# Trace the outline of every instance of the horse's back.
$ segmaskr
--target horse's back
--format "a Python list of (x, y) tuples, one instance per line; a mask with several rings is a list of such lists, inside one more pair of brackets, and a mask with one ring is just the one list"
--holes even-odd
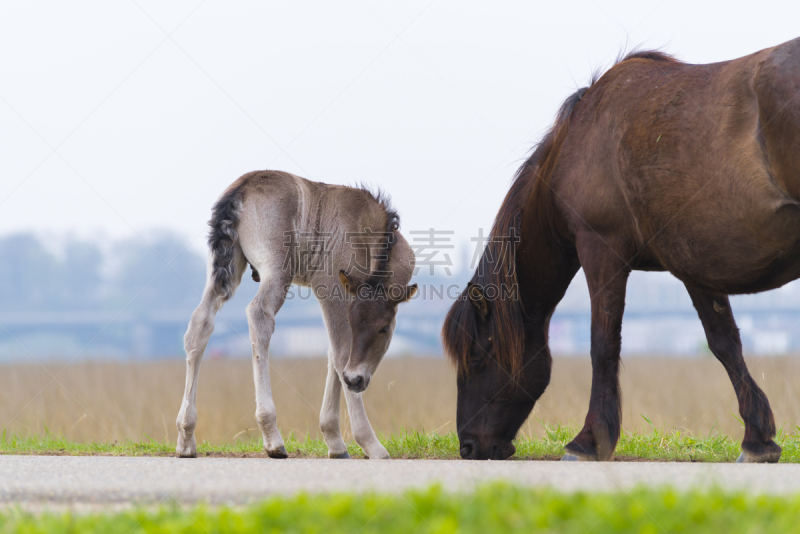
[(800, 214), (795, 201), (800, 190), (798, 175), (800, 107), (791, 105), (791, 100), (800, 90), (800, 39), (738, 59), (709, 65), (689, 65), (672, 60), (641, 58), (620, 63), (598, 80), (575, 110), (553, 180), (562, 212), (576, 231), (602, 232), (608, 242), (625, 243), (617, 253), (635, 252), (634, 268), (663, 268), (710, 289), (730, 293), (768, 289), (800, 276), (795, 259), (800, 251)]

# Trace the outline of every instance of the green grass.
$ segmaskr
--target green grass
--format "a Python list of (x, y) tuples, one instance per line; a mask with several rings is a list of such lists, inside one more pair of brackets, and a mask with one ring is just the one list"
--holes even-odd
[(453, 494), (442, 491), (439, 487), (393, 495), (379, 494), (356, 495), (352, 494), (306, 495), (273, 498), (241, 509), (201, 506), (184, 510), (179, 508), (141, 509), (122, 512), (91, 514), (52, 513), (32, 514), (17, 510), (0, 513), (0, 532), (52, 533), (81, 532), (159, 533), (164, 532), (236, 533), (257, 532), (334, 533), (402, 533), (425, 532), (495, 533), (510, 532), (592, 533), (621, 532), (652, 533), (673, 532), (718, 533), (797, 532), (800, 513), (800, 496), (752, 496), (714, 491), (681, 493), (670, 490), (637, 489), (629, 493), (566, 494), (540, 489), (528, 489), (495, 484), (481, 487), (470, 493)]
[[(721, 435), (698, 436), (676, 430), (662, 430), (652, 427), (650, 431), (623, 433), (616, 451), (617, 458), (627, 460), (647, 460), (733, 462), (740, 453), (740, 441)], [(128, 441), (111, 443), (76, 443), (53, 435), (22, 437), (4, 434), (0, 438), (0, 454), (58, 454), (81, 455), (173, 455), (175, 444), (152, 440), (141, 442)], [(457, 436), (453, 433), (442, 435), (413, 431), (402, 434), (386, 436), (381, 440), (393, 458), (455, 459), (459, 457)], [(576, 435), (578, 429), (567, 426), (545, 426), (545, 437), (537, 439), (522, 438), (515, 441), (517, 449), (514, 459), (558, 459), (563, 453), (563, 446)], [(262, 453), (261, 444), (254, 439), (233, 444), (213, 445), (204, 442), (198, 446), (198, 455), (248, 455)], [(327, 448), (321, 440), (298, 438), (291, 433), (286, 439), (286, 448), (292, 456), (309, 457), (327, 457)], [(789, 434), (781, 428), (775, 440), (783, 447), (782, 462), (800, 463), (800, 432)], [(349, 452), (354, 457), (363, 457), (363, 451), (354, 443), (349, 443)]]

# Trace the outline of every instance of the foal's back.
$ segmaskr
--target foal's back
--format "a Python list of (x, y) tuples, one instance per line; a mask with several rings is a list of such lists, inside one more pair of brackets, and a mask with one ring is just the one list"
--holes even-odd
[[(311, 285), (314, 279), (335, 277), (341, 269), (348, 269), (354, 260), (371, 271), (372, 267), (367, 259), (370, 255), (366, 248), (352, 246), (347, 240), (348, 235), (368, 230), (378, 235), (387, 230), (387, 207), (381, 199), (364, 189), (311, 181), (289, 173), (278, 171), (256, 171), (244, 175), (232, 184), (223, 196), (234, 194), (242, 199), (238, 231), (240, 245), (245, 258), (259, 272), (275, 271), (290, 272), (294, 284)], [(406, 265), (413, 257), (411, 250), (401, 235), (397, 234), (395, 246), (389, 262), (401, 272), (406, 284), (411, 275)], [(305, 252), (317, 250), (320, 246), (325, 249), (319, 253), (300, 257)]]

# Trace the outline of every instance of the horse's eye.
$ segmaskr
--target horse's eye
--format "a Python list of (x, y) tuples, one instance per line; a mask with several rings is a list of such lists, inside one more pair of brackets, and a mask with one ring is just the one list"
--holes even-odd
[(484, 360), (484, 358), (480, 355), (476, 355), (474, 354), (470, 357), (469, 362), (469, 368), (472, 369), (477, 369), (483, 366)]
[(383, 334), (388, 333), (389, 329), (389, 326), (387, 325), (379, 330), (379, 334)]

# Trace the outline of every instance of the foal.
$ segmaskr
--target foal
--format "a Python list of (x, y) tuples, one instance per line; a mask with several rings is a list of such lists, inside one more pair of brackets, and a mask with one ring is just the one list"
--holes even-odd
[(397, 305), (413, 297), (417, 284), (408, 286), (414, 267), (414, 253), (399, 231), (399, 217), (385, 198), (363, 189), (317, 183), (281, 171), (251, 171), (234, 182), (214, 205), (210, 222), (208, 278), (200, 304), (192, 315), (185, 338), (187, 373), (184, 397), (177, 421), (178, 433), (177, 452), (180, 457), (196, 457), (196, 395), (200, 361), (214, 327), (214, 315), (233, 294), (249, 262), (254, 280), (261, 283), (257, 295), (247, 308), (256, 395), (256, 417), (263, 436), (264, 449), (271, 458), (286, 458), (287, 454), (277, 424), (269, 377), (268, 351), (276, 316), (292, 283), (311, 287), (321, 305), (330, 340), (327, 379), (319, 423), (331, 458), (349, 458), (339, 425), (339, 404), (343, 381), (347, 387), (344, 392), (354, 437), (369, 458), (381, 459), (390, 457), (377, 438), (367, 418), (361, 395), (389, 346), (396, 323)]

